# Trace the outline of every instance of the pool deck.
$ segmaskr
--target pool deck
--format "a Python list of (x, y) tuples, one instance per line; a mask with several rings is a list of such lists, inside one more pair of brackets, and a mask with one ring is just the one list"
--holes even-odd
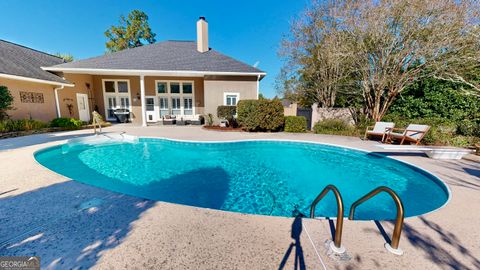
[(452, 193), (449, 203), (442, 209), (425, 215), (406, 219), (399, 247), (405, 252), (403, 256), (392, 255), (384, 249), (385, 238), (391, 235), (393, 228), (392, 222), (354, 221), (345, 220), (342, 241), (347, 250), (347, 255), (340, 258), (327, 253), (325, 241), (332, 238), (329, 221), (251, 215), (198, 208), (135, 198), (82, 184), (50, 171), (35, 162), (32, 154), (38, 149), (63, 143), (68, 139), (92, 134), (92, 130), (52, 133), (0, 140), (0, 255), (36, 255), (41, 257), (42, 269), (94, 268), (99, 269), (480, 269), (480, 163), (470, 160), (451, 161), (430, 159), (421, 154), (409, 153), (389, 153), (376, 147), (377, 142), (363, 141), (357, 138), (308, 134), (223, 132), (205, 130), (195, 126), (177, 127), (152, 126), (144, 128), (130, 125), (115, 125), (103, 130), (107, 132), (125, 132), (132, 135), (203, 141), (216, 141), (254, 139), (272, 139), (301, 140), (333, 144), (377, 152), (420, 166), (442, 179), (449, 187)]

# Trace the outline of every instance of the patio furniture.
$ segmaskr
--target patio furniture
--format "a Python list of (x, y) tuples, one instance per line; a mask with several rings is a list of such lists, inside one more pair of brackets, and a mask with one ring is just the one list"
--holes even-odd
[[(411, 124), (405, 129), (397, 128), (392, 128), (388, 130), (388, 136), (387, 140), (390, 142), (396, 140), (400, 141), (400, 145), (401, 145), (405, 142), (415, 143), (417, 146), (431, 127), (427, 125)], [(395, 132), (395, 131), (399, 131), (400, 132)]]
[(187, 117), (187, 116), (185, 117), (187, 124), (196, 125), (203, 125), (204, 123), (204, 117), (201, 115), (193, 115), (195, 116)]
[(182, 118), (180, 118), (180, 119), (176, 121), (176, 125), (178, 126), (182, 126), (183, 124), (183, 126), (187, 124), (186, 120)]
[(366, 140), (369, 136), (378, 137), (382, 137), (382, 142), (384, 142), (387, 136), (387, 131), (394, 128), (395, 124), (396, 123), (390, 122), (376, 122), (374, 126), (370, 126), (366, 128), (364, 139)]
[(175, 125), (176, 123), (176, 117), (174, 116), (167, 115), (162, 117), (162, 124), (165, 125)]
[(472, 149), (468, 149), (452, 147), (438, 147), (434, 146), (428, 147), (419, 146), (397, 145), (379, 145), (375, 146), (386, 150), (391, 150), (411, 152), (423, 152), (429, 157), (433, 159), (457, 159), (455, 160), (462, 159), (466, 155), (473, 153), (475, 151)]
[(125, 123), (129, 122), (130, 115), (130, 111), (127, 109), (115, 109), (114, 112), (114, 114), (116, 118), (118, 123)]

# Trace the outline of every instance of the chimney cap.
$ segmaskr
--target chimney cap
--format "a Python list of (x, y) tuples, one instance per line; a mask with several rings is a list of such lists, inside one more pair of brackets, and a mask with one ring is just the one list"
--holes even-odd
[(201, 16), (200, 15), (199, 20), (202, 20), (206, 21), (206, 18), (203, 16)]

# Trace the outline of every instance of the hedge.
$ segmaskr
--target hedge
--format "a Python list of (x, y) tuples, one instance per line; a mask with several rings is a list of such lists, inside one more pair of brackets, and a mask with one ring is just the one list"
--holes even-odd
[(68, 129), (76, 129), (80, 128), (83, 124), (83, 122), (77, 119), (71, 118), (55, 118), (57, 119), (53, 119), (50, 124), (51, 127), (58, 127)]
[(284, 131), (287, 132), (302, 133), (306, 132), (307, 125), (307, 121), (305, 117), (303, 116), (286, 116), (285, 119), (285, 124)]
[(234, 118), (236, 114), (236, 106), (223, 106), (223, 105), (217, 107), (217, 117), (222, 118), (229, 120)]
[(237, 105), (237, 119), (240, 125), (247, 131), (280, 131), (284, 123), (283, 106), (280, 100), (276, 99), (271, 100), (265, 99), (258, 100), (240, 100)]

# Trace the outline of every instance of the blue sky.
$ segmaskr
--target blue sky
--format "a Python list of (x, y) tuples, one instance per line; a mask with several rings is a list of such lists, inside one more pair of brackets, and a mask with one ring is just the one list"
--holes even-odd
[(283, 0), (201, 1), (176, 1), (156, 0), (130, 1), (118, 0), (114, 1), (92, 0), (75, 1), (55, 0), (44, 1), (22, 0), (0, 0), (1, 14), (0, 18), (0, 38), (40, 50), (53, 53), (57, 52), (70, 53), (77, 59), (86, 58), (103, 54), (105, 50), (105, 41), (104, 32), (113, 24), (117, 24), (120, 14), (127, 15), (132, 9), (140, 9), (148, 14), (151, 27), (157, 35), (157, 41), (168, 40), (195, 40), (196, 36), (195, 23), (199, 16), (205, 16), (209, 24), (209, 44), (212, 48), (252, 65), (259, 60), (259, 68), (267, 72), (267, 77), (260, 83), (260, 91), (265, 95), (272, 98), (275, 94), (274, 83), (282, 63), (277, 54), (282, 36), (288, 33), (290, 23), (293, 17), (299, 14), (309, 2), (309, 0)]

